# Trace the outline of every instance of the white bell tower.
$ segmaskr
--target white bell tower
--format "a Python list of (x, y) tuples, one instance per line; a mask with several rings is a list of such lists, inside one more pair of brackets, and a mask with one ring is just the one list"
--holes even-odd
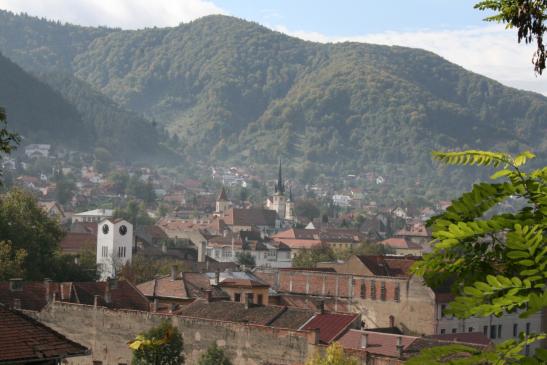
[(107, 218), (98, 223), (97, 242), (97, 249), (96, 262), (98, 267), (100, 280), (103, 281), (109, 278), (115, 278), (117, 272), (127, 263), (131, 263), (134, 244), (133, 225), (122, 219), (111, 220)]

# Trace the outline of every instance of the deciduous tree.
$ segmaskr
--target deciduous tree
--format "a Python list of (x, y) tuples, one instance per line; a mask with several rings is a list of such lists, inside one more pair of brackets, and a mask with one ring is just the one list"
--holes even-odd
[(132, 365), (177, 365), (184, 364), (183, 344), (183, 340), (181, 335), (177, 328), (172, 325), (169, 321), (162, 321), (159, 325), (142, 334), (138, 335), (133, 341), (128, 344), (133, 353)]
[[(458, 295), (447, 312), (463, 319), (473, 316), (500, 316), (506, 313), (518, 311), (521, 318), (526, 318), (547, 308), (547, 241), (546, 237), (547, 227), (547, 167), (527, 172), (523, 167), (527, 160), (535, 157), (531, 152), (525, 152), (513, 157), (509, 154), (470, 150), (461, 152), (433, 153), (436, 159), (451, 165), (477, 165), (498, 168), (491, 178), (506, 180), (498, 183), (478, 183), (467, 193), (454, 200), (446, 212), (430, 220), (433, 238), (437, 240), (432, 253), (416, 264), (414, 272), (422, 276), (432, 285), (450, 278), (454, 283), (453, 289)], [(546, 337), (544, 333), (521, 333), (519, 338), (510, 340), (497, 347), (497, 361), (484, 363), (507, 364), (511, 363), (538, 364), (547, 362), (547, 350), (538, 350), (533, 357), (524, 357), (521, 352), (527, 345)], [(512, 209), (500, 212), (495, 210), (503, 203)]]
[(203, 355), (199, 359), (198, 365), (232, 365), (232, 363), (225, 353), (223, 349), (219, 348), (214, 342)]

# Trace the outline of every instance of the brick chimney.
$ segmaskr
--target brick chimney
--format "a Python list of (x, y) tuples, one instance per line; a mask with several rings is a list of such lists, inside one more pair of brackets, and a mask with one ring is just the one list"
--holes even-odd
[(176, 265), (172, 265), (171, 268), (171, 279), (172, 281), (176, 280), (177, 276), (177, 267)]
[(398, 336), (397, 339), (397, 344), (396, 346), (398, 353), (399, 358), (402, 358), (403, 350), (402, 340), (402, 336)]
[(212, 291), (213, 290), (210, 289), (206, 290), (206, 296), (207, 302), (211, 302), (212, 300)]
[(320, 314), (324, 314), (325, 312), (325, 304), (323, 299), (321, 299), (318, 304), (318, 307)]

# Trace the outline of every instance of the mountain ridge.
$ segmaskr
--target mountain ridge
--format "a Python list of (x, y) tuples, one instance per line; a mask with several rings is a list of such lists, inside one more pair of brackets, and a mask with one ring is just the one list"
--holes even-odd
[[(545, 140), (547, 98), (535, 93), (520, 91), (466, 70), (430, 52), (411, 48), (347, 42), (326, 44), (305, 41), (271, 30), (256, 23), (221, 15), (213, 15), (169, 28), (149, 28), (141, 30), (92, 29), (55, 25), (56, 32), (73, 41), (62, 55), (38, 66), (31, 23), (23, 36), (22, 47), (10, 51), (26, 67), (54, 69), (72, 55), (70, 68), (74, 75), (124, 106), (158, 121), (181, 138), (180, 153), (204, 160), (219, 160), (261, 165), (273, 163), (280, 156), (291, 163), (300, 178), (309, 181), (304, 175), (377, 170), (384, 172), (402, 170), (399, 186), (421, 177), (433, 184), (449, 181), (461, 185), (462, 176), (452, 174), (442, 177), (439, 169), (431, 163), (431, 150), (465, 148), (500, 149), (514, 152), (524, 149), (534, 149), (543, 160), (547, 147)], [(0, 21), (0, 52), (7, 43)]]

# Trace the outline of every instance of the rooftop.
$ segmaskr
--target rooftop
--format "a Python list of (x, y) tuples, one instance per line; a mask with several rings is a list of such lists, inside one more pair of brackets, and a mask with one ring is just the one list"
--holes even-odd
[(81, 356), (89, 354), (89, 350), (83, 346), (68, 339), (50, 328), (27, 316), (19, 312), (7, 309), (4, 305), (0, 305), (0, 364), (11, 364), (17, 362), (28, 363), (36, 361), (56, 360), (63, 359), (68, 357)]

